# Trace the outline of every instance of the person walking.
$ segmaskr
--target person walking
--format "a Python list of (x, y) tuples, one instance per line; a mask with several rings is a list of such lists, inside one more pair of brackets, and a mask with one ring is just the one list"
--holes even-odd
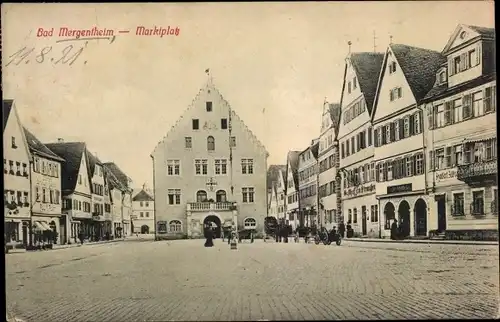
[(396, 240), (397, 239), (398, 231), (398, 224), (396, 219), (395, 218), (391, 226), (391, 233), (390, 237), (392, 240)]
[(345, 233), (346, 227), (343, 221), (339, 224), (339, 233), (343, 239), (345, 237)]

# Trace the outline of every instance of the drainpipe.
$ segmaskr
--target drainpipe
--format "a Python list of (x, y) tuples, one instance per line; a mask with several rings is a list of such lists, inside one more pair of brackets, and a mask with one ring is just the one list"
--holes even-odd
[(30, 207), (29, 214), (30, 218), (29, 229), (29, 246), (31, 247), (33, 244), (33, 217), (33, 199), (32, 180), (32, 171), (33, 161), (29, 161), (30, 170), (29, 175), (29, 183), (30, 189), (29, 193), (30, 197)]
[(156, 211), (156, 195), (155, 176), (155, 167), (154, 156), (150, 155), (153, 165), (153, 202), (153, 211), (154, 229), (154, 239), (156, 242), (157, 238), (157, 230)]

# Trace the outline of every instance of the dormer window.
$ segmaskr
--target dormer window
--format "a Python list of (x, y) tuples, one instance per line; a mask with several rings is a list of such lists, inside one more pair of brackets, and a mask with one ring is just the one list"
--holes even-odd
[(396, 69), (396, 62), (391, 62), (389, 65), (389, 72), (390, 74), (395, 73)]
[(208, 112), (212, 112), (212, 102), (208, 101), (206, 103), (206, 111)]

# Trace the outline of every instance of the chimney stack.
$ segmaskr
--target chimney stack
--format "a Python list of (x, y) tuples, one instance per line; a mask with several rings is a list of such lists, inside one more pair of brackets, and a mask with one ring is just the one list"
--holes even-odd
[(57, 141), (59, 143), (63, 143), (64, 141), (64, 139), (62, 138), (58, 138)]

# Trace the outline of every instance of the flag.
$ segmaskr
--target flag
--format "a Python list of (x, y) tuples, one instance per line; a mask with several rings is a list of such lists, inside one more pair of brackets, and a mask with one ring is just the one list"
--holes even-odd
[(205, 73), (209, 74), (209, 68), (205, 70)]

